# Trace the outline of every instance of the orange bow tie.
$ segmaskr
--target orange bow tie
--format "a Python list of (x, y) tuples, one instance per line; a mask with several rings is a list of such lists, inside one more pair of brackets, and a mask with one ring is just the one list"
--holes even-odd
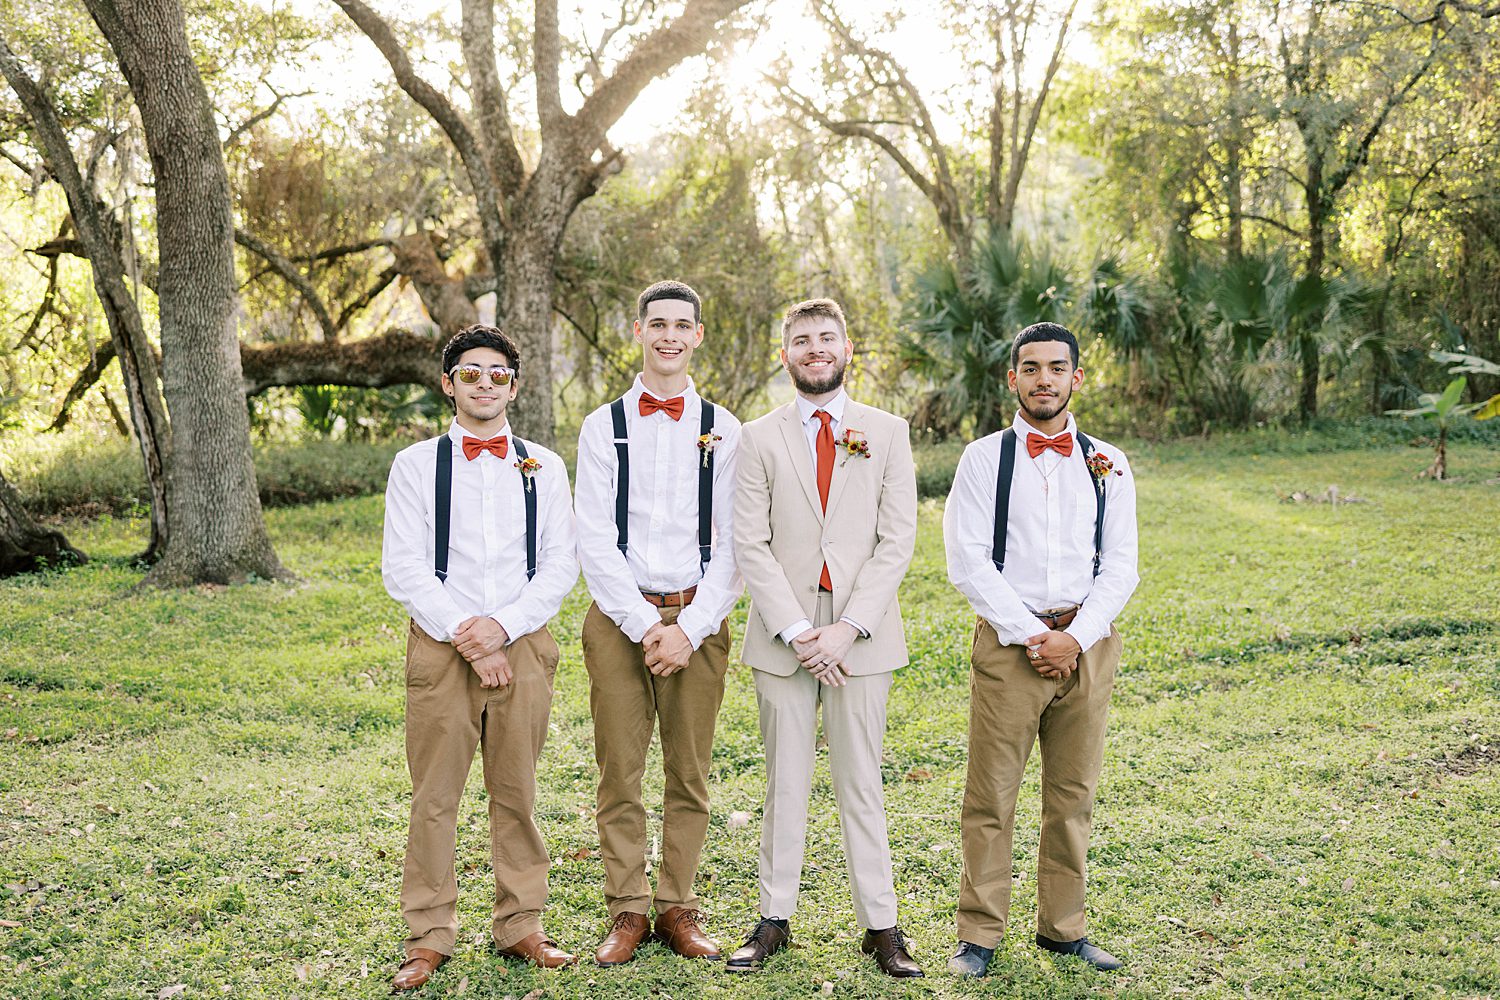
[(483, 451), (488, 451), (500, 459), (504, 459), (508, 451), (508, 436), (502, 435), (488, 440), (483, 440), (470, 436), (465, 436), (462, 441), (463, 452), (466, 459), (471, 461), (478, 457)]
[(1069, 431), (1051, 438), (1035, 433), (1028, 433), (1026, 442), (1028, 454), (1032, 458), (1036, 458), (1044, 451), (1050, 448), (1065, 457), (1071, 456), (1073, 449), (1073, 436)]
[(644, 417), (659, 411), (666, 413), (674, 422), (680, 419), (684, 411), (685, 403), (684, 397), (677, 396), (665, 401), (660, 400), (644, 392), (639, 399), (639, 414)]

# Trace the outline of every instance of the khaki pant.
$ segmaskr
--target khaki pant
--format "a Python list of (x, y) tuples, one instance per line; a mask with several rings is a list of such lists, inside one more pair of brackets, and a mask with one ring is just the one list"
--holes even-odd
[(401, 894), (402, 913), (409, 929), (405, 949), (425, 948), (447, 955), (453, 952), (457, 934), (455, 859), (457, 811), (476, 748), (480, 750), (488, 802), (495, 895), (491, 933), (497, 946), (504, 948), (541, 929), (540, 915), (548, 897), (548, 854), (533, 818), (536, 766), (546, 735), (559, 647), (546, 627), (515, 640), (505, 651), (514, 675), (508, 686), (482, 689), (478, 675), (451, 644), (434, 640), (413, 622), (409, 631), (406, 661), (406, 745), (413, 795)]
[[(623, 912), (646, 913), (654, 906), (658, 913), (675, 906), (700, 908), (694, 885), (709, 820), (708, 773), (717, 716), (723, 697), (729, 647), (727, 620), (693, 652), (687, 667), (665, 678), (652, 675), (645, 665), (642, 645), (631, 641), (595, 604), (589, 607), (582, 630), (583, 657), (590, 679), (590, 704), (594, 727), (596, 761), (600, 770), (596, 815), (606, 879), (605, 896), (611, 918)], [(647, 874), (647, 829), (642, 784), (649, 744), (659, 724), (665, 772), (661, 852), (654, 900)], [(663, 624), (675, 624), (681, 608), (659, 608)]]
[(1066, 682), (1041, 677), (1030, 663), (1023, 645), (1001, 645), (993, 628), (981, 618), (976, 627), (972, 656), (969, 758), (961, 824), (964, 865), (957, 920), (958, 938), (983, 947), (995, 947), (1005, 932), (1010, 905), (1015, 802), (1032, 746), (1039, 738), (1042, 758), (1037, 932), (1053, 940), (1070, 941), (1086, 936), (1085, 867), (1094, 798), (1101, 767), (1107, 712), (1122, 643), (1115, 629), (1079, 657), (1078, 666)]

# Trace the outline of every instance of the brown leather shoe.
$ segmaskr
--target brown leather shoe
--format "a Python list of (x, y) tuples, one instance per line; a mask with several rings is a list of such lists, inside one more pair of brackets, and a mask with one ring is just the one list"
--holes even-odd
[(733, 973), (742, 973), (760, 970), (764, 961), (785, 947), (790, 940), (790, 927), (784, 930), (768, 919), (762, 918), (750, 934), (745, 944), (735, 951), (726, 962), (726, 971)]
[(655, 924), (655, 935), (664, 942), (678, 955), (687, 958), (699, 958), (715, 960), (720, 959), (720, 949), (718, 944), (703, 931), (704, 916), (700, 910), (686, 907), (671, 907), (658, 914)]
[(907, 943), (898, 926), (879, 931), (867, 930), (862, 940), (860, 948), (863, 953), (873, 955), (881, 971), (890, 976), (898, 978), (910, 978), (923, 977), (924, 973), (907, 951)]
[(577, 963), (577, 957), (561, 949), (542, 931), (538, 931), (506, 948), (499, 949), (499, 953), (508, 957), (519, 958), (545, 969), (553, 969)]
[(636, 951), (650, 932), (650, 922), (644, 913), (622, 912), (615, 916), (609, 932), (596, 951), (595, 958), (597, 964), (606, 967), (622, 965), (632, 959)]
[(438, 967), (447, 961), (449, 957), (431, 949), (413, 948), (408, 953), (393, 980), (392, 991), (399, 992), (417, 989), (425, 984)]

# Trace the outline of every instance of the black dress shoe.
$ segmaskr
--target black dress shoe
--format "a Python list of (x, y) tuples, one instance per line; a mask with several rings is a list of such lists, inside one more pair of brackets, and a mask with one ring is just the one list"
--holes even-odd
[(960, 941), (956, 952), (947, 964), (948, 971), (954, 975), (967, 978), (978, 978), (986, 976), (995, 948), (984, 948), (967, 941)]
[(1041, 948), (1059, 954), (1077, 957), (1098, 969), (1105, 971), (1112, 971), (1122, 968), (1123, 963), (1117, 958), (1103, 949), (1091, 944), (1086, 937), (1067, 942), (1054, 941), (1037, 933), (1036, 944)]
[(878, 931), (867, 929), (860, 946), (862, 952), (873, 955), (881, 971), (894, 978), (910, 978), (923, 977), (924, 973), (908, 952), (904, 936), (898, 926)]
[(789, 924), (785, 929), (769, 919), (762, 918), (751, 932), (745, 944), (731, 954), (726, 963), (726, 971), (736, 973), (758, 971), (766, 959), (783, 949), (791, 939)]

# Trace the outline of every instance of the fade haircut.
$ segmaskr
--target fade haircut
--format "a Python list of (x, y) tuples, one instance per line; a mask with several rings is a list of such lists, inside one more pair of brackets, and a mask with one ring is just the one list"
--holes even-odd
[(789, 308), (784, 316), (781, 330), (784, 348), (787, 344), (791, 327), (798, 321), (807, 318), (827, 318), (833, 320), (843, 335), (847, 338), (847, 329), (844, 313), (837, 302), (828, 298), (817, 298), (799, 302)]
[(442, 351), (442, 370), (445, 375), (451, 371), (465, 352), (477, 348), (490, 348), (504, 355), (518, 378), (521, 370), (521, 360), (515, 343), (502, 331), (495, 327), (476, 323), (461, 330), (447, 342)]
[(1010, 353), (1010, 366), (1012, 370), (1017, 368), (1020, 349), (1027, 344), (1042, 342), (1058, 342), (1066, 344), (1069, 348), (1072, 367), (1077, 368), (1079, 364), (1079, 345), (1074, 334), (1061, 325), (1050, 322), (1041, 322), (1026, 327), (1014, 339)]
[(650, 303), (660, 300), (678, 300), (690, 303), (693, 307), (694, 319), (695, 324), (701, 324), (701, 300), (698, 294), (686, 283), (676, 280), (663, 280), (652, 284), (639, 294), (637, 303), (638, 321), (644, 321)]

